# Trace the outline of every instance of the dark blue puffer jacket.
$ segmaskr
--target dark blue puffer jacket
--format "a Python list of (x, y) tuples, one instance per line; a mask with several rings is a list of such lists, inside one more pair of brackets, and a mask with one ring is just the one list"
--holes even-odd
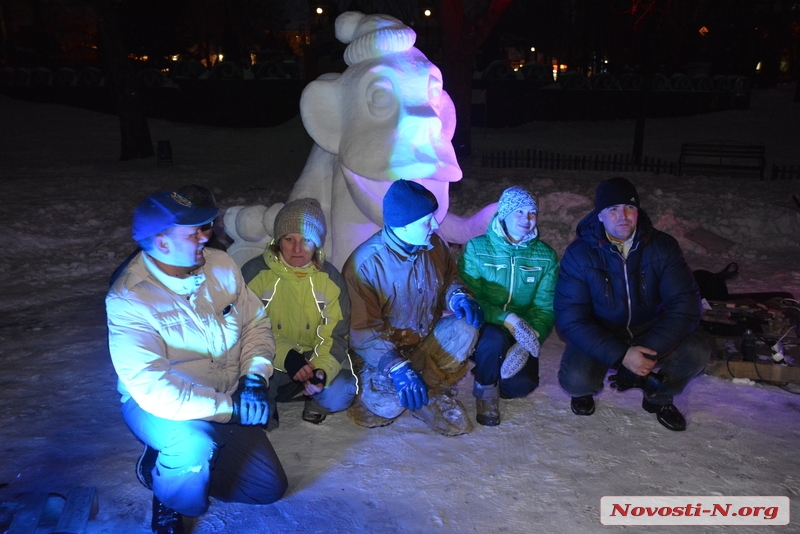
[(678, 243), (672, 236), (655, 229), (644, 211), (640, 209), (634, 242), (626, 260), (609, 241), (595, 211), (586, 216), (576, 227), (577, 239), (568, 246), (562, 258), (554, 299), (556, 327), (562, 337), (593, 358), (611, 367), (621, 361), (634, 338), (635, 344), (653, 349), (662, 357), (698, 327), (701, 316), (700, 296), (692, 274)]

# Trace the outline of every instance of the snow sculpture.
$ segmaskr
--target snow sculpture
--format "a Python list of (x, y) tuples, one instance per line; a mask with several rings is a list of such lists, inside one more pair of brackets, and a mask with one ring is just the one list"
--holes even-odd
[(268, 208), (260, 205), (248, 206), (235, 206), (226, 210), (223, 219), (225, 233), (233, 240), (233, 244), (229, 246), (227, 250), (239, 267), (251, 259), (262, 254), (271, 241), (274, 219), (284, 204), (278, 203)]
[[(451, 143), (455, 126), (455, 109), (451, 99), (443, 89), (441, 71), (413, 46), (416, 34), (396, 18), (384, 15), (365, 15), (359, 12), (346, 12), (338, 17), (335, 24), (336, 37), (348, 45), (343, 56), (348, 67), (342, 74), (332, 73), (322, 75), (304, 89), (300, 103), (301, 115), (305, 128), (315, 142), (305, 166), (288, 199), (313, 197), (319, 200), (325, 213), (329, 229), (324, 247), (329, 260), (339, 269), (356, 247), (383, 226), (382, 199), (391, 182), (400, 179), (417, 181), (434, 193), (440, 206), (434, 217), (440, 222), (442, 238), (459, 244), (485, 232), (497, 204), (488, 205), (473, 216), (466, 218), (449, 213), (449, 184), (463, 178)], [(271, 222), (265, 221), (265, 236), (271, 229)]]

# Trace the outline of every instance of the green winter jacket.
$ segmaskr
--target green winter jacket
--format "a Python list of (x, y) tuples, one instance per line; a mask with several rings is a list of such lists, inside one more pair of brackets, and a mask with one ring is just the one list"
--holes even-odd
[(554, 323), (553, 298), (558, 268), (557, 254), (550, 246), (538, 239), (538, 231), (534, 231), (518, 244), (513, 244), (509, 241), (499, 220), (495, 215), (486, 234), (469, 240), (458, 262), (459, 271), (464, 281), (473, 293), (484, 311), (486, 323), (502, 326), (507, 315), (512, 312), (527, 322), (539, 335), (539, 341), (543, 342), (552, 330)]
[[(305, 268), (290, 268), (268, 248), (263, 255), (249, 261), (241, 268), (244, 278), (249, 288), (262, 300), (271, 323), (276, 347), (274, 365), (277, 370), (285, 371), (284, 361), (289, 351), (293, 349), (303, 354), (314, 352), (309, 361), (315, 368), (325, 370), (328, 385), (342, 368), (342, 364), (347, 358), (350, 306), (346, 285), (340, 272), (330, 263), (324, 261), (322, 271), (312, 264)], [(297, 276), (296, 271), (305, 276)]]

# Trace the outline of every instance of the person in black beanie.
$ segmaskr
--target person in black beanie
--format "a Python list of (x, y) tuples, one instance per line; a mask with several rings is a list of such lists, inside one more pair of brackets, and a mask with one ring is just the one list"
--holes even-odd
[(594, 396), (602, 390), (604, 378), (610, 367), (618, 371), (610, 377), (611, 387), (621, 391), (636, 387), (644, 391), (642, 406), (645, 411), (656, 414), (658, 422), (670, 430), (679, 431), (686, 429), (685, 418), (673, 403), (673, 397), (682, 392), (689, 381), (703, 370), (710, 356), (710, 348), (697, 331), (701, 315), (699, 291), (677, 241), (669, 235), (654, 228), (646, 213), (640, 207), (640, 197), (634, 185), (624, 178), (614, 177), (601, 183), (596, 190), (594, 210), (577, 224), (576, 239), (566, 248), (561, 262), (554, 300), (556, 328), (566, 342), (558, 376), (560, 384), (572, 398), (571, 409), (577, 415), (591, 416), (595, 410)]
[(448, 247), (436, 233), (438, 225), (434, 215), (439, 206), (435, 196), (423, 186), (413, 181), (397, 180), (389, 188), (383, 200), (384, 227), (356, 249), (345, 262), (343, 270), (351, 303), (350, 341), (354, 370), (360, 379), (361, 387), (347, 414), (357, 424), (368, 427), (384, 426), (391, 423), (407, 409), (437, 432), (450, 437), (472, 431), (472, 424), (462, 403), (456, 399), (452, 387), (466, 374), (468, 358), (474, 349), (483, 320), (483, 311), (461, 280)]

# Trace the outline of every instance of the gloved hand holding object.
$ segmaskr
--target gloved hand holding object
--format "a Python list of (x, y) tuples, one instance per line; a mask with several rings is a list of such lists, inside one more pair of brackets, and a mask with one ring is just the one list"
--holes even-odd
[(505, 325), (517, 342), (535, 358), (539, 358), (540, 345), (535, 331), (528, 323), (514, 313), (509, 313), (504, 320)]
[(392, 379), (400, 401), (401, 405), (412, 410), (416, 410), (428, 404), (428, 397), (427, 386), (422, 378), (411, 366), (409, 361), (406, 360), (393, 366), (389, 371), (389, 377)]
[(239, 385), (237, 389), (232, 395), (233, 412), (230, 421), (244, 426), (261, 425), (266, 424), (269, 418), (268, 385), (264, 378), (255, 374), (247, 374), (239, 379)]
[(458, 319), (465, 318), (466, 322), (475, 328), (480, 328), (484, 321), (484, 313), (477, 301), (468, 295), (462, 292), (455, 292), (451, 298), (451, 307), (454, 314)]
[(610, 387), (619, 391), (624, 391), (634, 388), (640, 388), (649, 394), (653, 394), (661, 384), (662, 377), (657, 373), (652, 372), (645, 376), (638, 376), (623, 366), (620, 366), (616, 374), (609, 376)]
[(511, 378), (524, 368), (530, 355), (528, 351), (518, 343), (514, 343), (508, 350), (501, 366), (500, 375), (502, 380), (503, 379)]

